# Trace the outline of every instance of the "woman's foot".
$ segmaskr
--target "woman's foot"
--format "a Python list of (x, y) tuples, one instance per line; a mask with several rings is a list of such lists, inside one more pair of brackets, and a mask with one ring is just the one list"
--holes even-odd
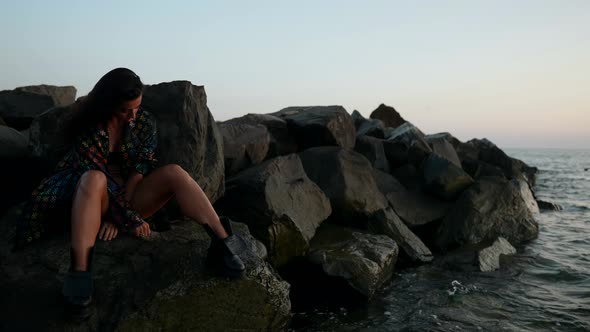
[(84, 320), (88, 318), (92, 312), (91, 308), (92, 302), (93, 287), (92, 272), (92, 262), (94, 254), (94, 247), (91, 247), (88, 256), (88, 267), (86, 271), (79, 271), (75, 270), (75, 257), (74, 250), (70, 248), (71, 263), (70, 268), (65, 277), (62, 292), (65, 303), (66, 312), (71, 319), (78, 320)]
[(225, 217), (221, 217), (220, 220), (223, 227), (228, 235), (225, 239), (220, 239), (212, 232), (210, 227), (205, 224), (205, 228), (212, 239), (211, 244), (208, 250), (207, 259), (207, 264), (219, 275), (223, 277), (236, 278), (243, 277), (245, 270), (245, 265), (237, 254), (243, 247), (241, 240), (238, 236), (233, 234), (230, 220)]

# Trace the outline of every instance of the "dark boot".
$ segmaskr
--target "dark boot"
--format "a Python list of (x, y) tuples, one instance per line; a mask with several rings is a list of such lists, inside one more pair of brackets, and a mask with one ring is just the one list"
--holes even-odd
[(75, 271), (74, 268), (75, 263), (73, 249), (70, 249), (70, 256), (71, 263), (70, 268), (65, 277), (62, 292), (64, 299), (68, 316), (75, 320), (83, 320), (89, 317), (92, 313), (91, 309), (93, 289), (92, 270), (92, 263), (94, 256), (94, 246), (90, 250), (88, 258), (88, 267), (87, 271)]
[(215, 272), (224, 277), (235, 278), (243, 277), (245, 270), (245, 265), (237, 254), (242, 250), (242, 245), (241, 240), (238, 236), (233, 234), (230, 220), (224, 216), (220, 218), (221, 223), (228, 235), (228, 237), (224, 239), (219, 239), (213, 232), (208, 225), (203, 225), (211, 239), (211, 244), (208, 250), (207, 259), (207, 263)]

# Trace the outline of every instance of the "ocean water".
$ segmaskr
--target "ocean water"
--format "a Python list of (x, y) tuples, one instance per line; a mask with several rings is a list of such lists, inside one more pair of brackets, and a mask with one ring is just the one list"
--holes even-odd
[(539, 237), (518, 249), (517, 254), (509, 258), (498, 271), (485, 273), (477, 272), (472, 273), (448, 271), (431, 264), (397, 271), (389, 284), (368, 304), (355, 309), (340, 308), (300, 310), (295, 313), (292, 330), (297, 331), (590, 331), (590, 150), (525, 149), (505, 149), (507, 154), (539, 168), (535, 190), (537, 198), (562, 205), (563, 211), (545, 211), (537, 216), (540, 226)]

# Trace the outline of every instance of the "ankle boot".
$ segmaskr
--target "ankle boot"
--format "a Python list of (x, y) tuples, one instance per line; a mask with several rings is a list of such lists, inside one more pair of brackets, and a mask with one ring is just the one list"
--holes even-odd
[(233, 234), (230, 220), (224, 216), (220, 218), (221, 223), (228, 235), (228, 237), (224, 239), (219, 239), (208, 225), (203, 225), (211, 239), (211, 244), (208, 250), (207, 259), (207, 264), (214, 269), (215, 272), (224, 277), (238, 278), (243, 276), (245, 269), (245, 265), (237, 254), (242, 249), (242, 245), (238, 236)]
[(92, 270), (92, 263), (94, 256), (94, 246), (90, 250), (88, 257), (88, 269), (85, 271), (74, 271), (75, 261), (75, 257), (73, 249), (70, 249), (70, 268), (65, 277), (62, 292), (64, 299), (67, 313), (73, 320), (83, 320), (87, 318), (91, 315), (91, 309), (93, 289)]

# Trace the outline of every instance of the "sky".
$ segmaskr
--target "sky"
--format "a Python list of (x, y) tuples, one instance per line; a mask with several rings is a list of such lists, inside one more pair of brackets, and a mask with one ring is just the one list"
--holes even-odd
[(289, 106), (341, 105), (350, 113), (356, 109), (366, 117), (381, 103), (392, 106), (406, 119), (426, 133), (450, 132), (462, 141), (486, 137), (501, 147), (590, 148), (590, 0), (403, 1), (173, 1), (83, 1), (16, 1), (0, 0), (0, 91), (35, 84), (75, 85), (79, 96), (87, 94), (102, 75), (115, 67), (127, 67), (135, 71), (147, 85), (183, 79), (205, 87), (209, 107), (216, 120), (221, 121), (251, 113), (271, 113)]

